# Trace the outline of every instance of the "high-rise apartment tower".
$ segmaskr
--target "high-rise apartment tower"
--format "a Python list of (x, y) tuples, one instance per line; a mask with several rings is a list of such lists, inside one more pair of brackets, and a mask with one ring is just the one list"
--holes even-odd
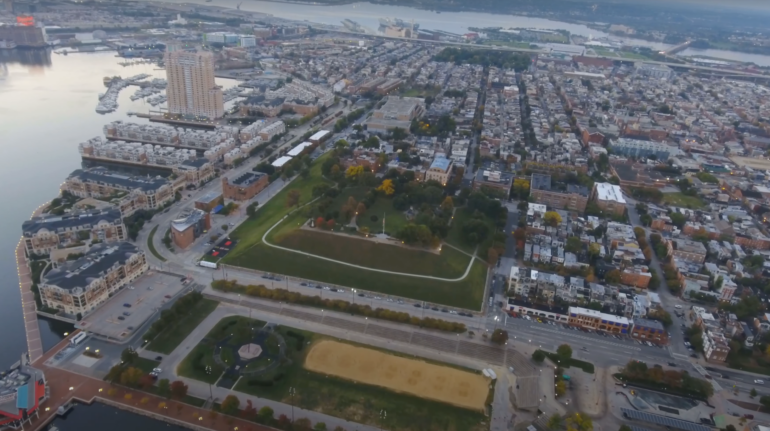
[(214, 74), (214, 57), (211, 52), (201, 51), (192, 51), (177, 49), (169, 49), (165, 55), (165, 63), (168, 83), (167, 90), (168, 107), (169, 113), (205, 117), (210, 119), (221, 118), (224, 114), (224, 107), (222, 89), (216, 86)]

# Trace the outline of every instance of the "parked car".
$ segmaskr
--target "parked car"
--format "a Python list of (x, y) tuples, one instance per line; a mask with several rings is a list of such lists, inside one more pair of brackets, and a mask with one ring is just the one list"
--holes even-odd
[(127, 308), (130, 308), (131, 306), (132, 305), (128, 303), (124, 303), (123, 306)]
[(126, 311), (122, 313), (125, 316), (130, 316), (131, 314), (131, 312), (127, 311)]
[(764, 385), (764, 381), (759, 379), (758, 379), (754, 380), (754, 382), (755, 384)]
[(125, 319), (125, 317), (123, 316), (118, 316), (118, 318), (117, 316), (118, 320), (124, 321)]

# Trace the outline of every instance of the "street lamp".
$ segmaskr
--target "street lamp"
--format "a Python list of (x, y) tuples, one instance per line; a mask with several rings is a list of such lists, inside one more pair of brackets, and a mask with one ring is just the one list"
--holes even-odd
[(292, 418), (291, 420), (293, 425), (294, 421), (294, 412), (293, 408), (294, 406), (293, 399), (295, 395), (296, 392), (294, 387), (290, 387), (289, 389), (289, 393), (291, 400), (291, 404), (290, 402), (291, 408), (291, 410)]

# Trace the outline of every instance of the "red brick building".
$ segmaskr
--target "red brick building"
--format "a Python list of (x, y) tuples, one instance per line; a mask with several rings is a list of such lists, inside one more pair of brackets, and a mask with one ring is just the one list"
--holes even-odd
[(237, 201), (244, 201), (249, 200), (255, 196), (265, 188), (270, 182), (267, 174), (256, 172), (247, 172), (233, 179), (222, 177), (222, 186), (223, 192), (222, 194), (225, 199), (229, 199)]

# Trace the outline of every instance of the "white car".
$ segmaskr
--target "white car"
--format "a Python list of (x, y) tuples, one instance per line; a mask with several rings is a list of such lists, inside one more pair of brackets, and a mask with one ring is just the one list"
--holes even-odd
[(159, 374), (163, 371), (159, 368), (155, 368), (151, 371), (157, 374)]
[(764, 381), (762, 380), (754, 380), (754, 383), (757, 384), (763, 385), (764, 383)]
[(682, 309), (682, 306), (680, 305), (675, 305), (675, 308), (678, 309)]

